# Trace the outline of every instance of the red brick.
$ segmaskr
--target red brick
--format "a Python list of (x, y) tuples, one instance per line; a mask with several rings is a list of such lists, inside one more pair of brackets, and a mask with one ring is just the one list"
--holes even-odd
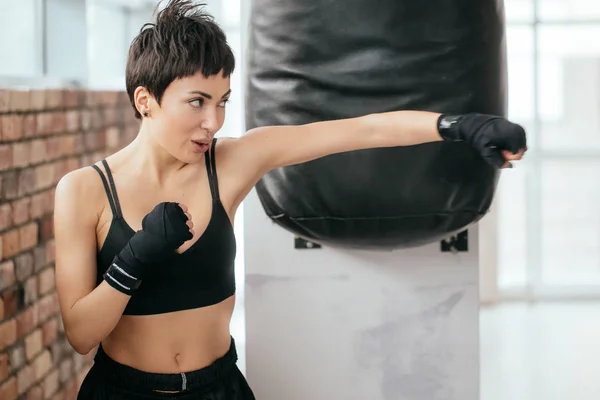
[(43, 347), (43, 340), (42, 329), (38, 328), (31, 333), (25, 337), (25, 347), (26, 357), (28, 361), (32, 360), (35, 357), (42, 351)]
[(13, 230), (6, 232), (1, 236), (2, 246), (2, 256), (0, 259), (3, 258), (5, 259), (10, 258), (17, 254), (20, 251), (19, 244), (20, 246), (19, 229), (13, 229)]
[(27, 168), (20, 171), (18, 175), (18, 196), (21, 197), (32, 193), (35, 189), (35, 169), (31, 168)]
[[(12, 216), (12, 208), (10, 204), (3, 204), (1, 205), (0, 206), (0, 231), (4, 230), (12, 226), (13, 217)], [(0, 253), (0, 257), (1, 259), (1, 255)]]
[(81, 91), (77, 90), (66, 90), (64, 93), (64, 102), (66, 107), (71, 108), (77, 107), (80, 103), (80, 101)]
[(26, 137), (34, 137), (38, 135), (37, 128), (37, 119), (36, 115), (31, 114), (25, 116), (23, 122), (23, 136)]
[(18, 282), (23, 282), (32, 275), (34, 268), (34, 258), (32, 252), (27, 252), (19, 255), (14, 259), (15, 269), (15, 277)]
[(41, 272), (38, 276), (38, 294), (41, 296), (48, 293), (54, 289), (55, 279), (54, 268), (47, 268)]
[(35, 370), (33, 365), (27, 365), (19, 371), (17, 375), (18, 391), (19, 395), (26, 393), (29, 388), (33, 386), (36, 382)]
[(43, 161), (47, 160), (47, 145), (45, 139), (36, 139), (31, 142), (31, 155), (30, 160), (32, 164), (37, 164)]
[(1, 382), (7, 378), (10, 372), (9, 359), (8, 353), (0, 353), (0, 382)]
[(44, 109), (45, 105), (45, 97), (46, 91), (44, 90), (32, 90), (30, 96), (30, 109), (33, 111), (39, 111)]
[(68, 173), (75, 170), (81, 168), (81, 166), (79, 158), (71, 158), (67, 160)]
[(77, 111), (67, 111), (65, 114), (65, 121), (66, 129), (67, 131), (72, 132), (76, 131), (80, 128), (79, 119), (79, 112)]
[(70, 398), (66, 398), (67, 394), (66, 389), (62, 389), (52, 396), (49, 400), (76, 400), (76, 397)]
[(39, 300), (36, 304), (37, 304), (39, 312), (39, 321), (45, 321), (50, 317), (58, 313), (58, 303), (55, 299), (55, 295), (47, 295)]
[(0, 89), (0, 113), (9, 111), (9, 100), (10, 94), (9, 90), (4, 89)]
[(116, 109), (112, 108), (109, 108), (105, 110), (105, 124), (109, 125), (113, 125), (117, 123), (117, 114)]
[(12, 154), (13, 156), (13, 161), (12, 163), (14, 167), (22, 167), (26, 166), (30, 163), (31, 153), (31, 147), (30, 142), (18, 142), (13, 144)]
[[(51, 354), (49, 350), (44, 350), (33, 362), (35, 372), (35, 376), (36, 380), (40, 380), (51, 370), (53, 365), (52, 363)], [(57, 378), (58, 380), (58, 375)]]
[(32, 222), (20, 228), (20, 244), (21, 250), (25, 250), (36, 246), (38, 242), (38, 225), (36, 222)]
[(0, 399), (5, 400), (17, 400), (18, 396), (17, 378), (11, 377), (4, 383), (0, 387)]
[(18, 225), (22, 224), (29, 219), (29, 215), (30, 209), (31, 198), (27, 197), (22, 199), (14, 201), (12, 204), (12, 208), (13, 224)]
[(4, 144), (0, 144), (0, 171), (8, 169), (12, 167), (13, 157), (13, 150), (11, 146), (12, 145)]
[(48, 198), (48, 190), (37, 194), (33, 196), (31, 202), (30, 215), (32, 219), (38, 218), (45, 214), (48, 210), (47, 202)]
[(46, 151), (47, 157), (50, 161), (51, 160), (55, 159), (61, 156), (61, 144), (62, 138), (63, 137), (60, 136), (56, 137), (51, 137), (47, 139), (46, 140)]
[(112, 149), (119, 147), (120, 142), (119, 131), (116, 127), (112, 127), (107, 129), (106, 134), (106, 146)]
[(81, 384), (79, 381), (75, 379), (71, 381), (67, 387), (67, 394), (64, 400), (75, 400), (77, 396), (77, 394), (80, 388)]
[(59, 330), (58, 318), (52, 318), (42, 326), (43, 336), (43, 345), (46, 347), (50, 346), (57, 339)]
[(49, 240), (46, 244), (46, 262), (51, 263), (55, 261), (55, 245), (54, 240)]
[(12, 347), (9, 353), (9, 360), (10, 364), (11, 374), (13, 374), (21, 368), (25, 363), (26, 358), (25, 357), (25, 352), (23, 343)]
[(30, 109), (30, 94), (29, 90), (13, 90), (10, 95), (10, 109), (13, 111), (25, 111)]
[(66, 121), (65, 114), (62, 112), (53, 112), (51, 118), (51, 123), (50, 132), (47, 133), (51, 133), (54, 134), (63, 133), (66, 129)]
[(63, 360), (60, 364), (60, 373), (59, 377), (60, 381), (64, 384), (70, 380), (73, 374), (73, 363), (72, 359), (68, 357)]
[(46, 246), (47, 245), (43, 244), (38, 246), (34, 249), (34, 266), (35, 272), (39, 272), (40, 271), (48, 264), (46, 260)]
[(23, 312), (16, 317), (17, 325), (17, 336), (22, 337), (30, 333), (39, 323), (39, 313), (37, 303), (27, 308), (24, 312)]
[(39, 385), (32, 387), (27, 393), (27, 395), (26, 400), (45, 400), (46, 398), (44, 395), (44, 391), (43, 386)]
[(60, 89), (50, 89), (52, 90), (47, 90), (46, 97), (46, 108), (59, 108), (63, 106), (64, 104), (64, 91)]
[(2, 139), (6, 141), (12, 141), (17, 140), (23, 137), (23, 120), (21, 116), (17, 115), (7, 115), (2, 117), (1, 116), (2, 131)]
[(80, 121), (82, 130), (87, 131), (92, 128), (92, 112), (89, 110), (85, 110), (81, 112), (81, 119)]
[(59, 369), (55, 369), (48, 374), (43, 383), (44, 391), (44, 398), (48, 399), (55, 393), (56, 393), (59, 387)]
[(30, 305), (38, 299), (38, 292), (37, 277), (33, 276), (26, 281), (24, 285), (25, 296), (24, 301), (25, 305)]
[(14, 262), (11, 260), (0, 263), (0, 292), (7, 288), (15, 283)]
[(53, 230), (53, 220), (52, 216), (48, 216), (41, 220), (41, 240), (44, 242), (52, 238), (54, 233)]
[(101, 102), (103, 105), (110, 106), (116, 106), (118, 102), (120, 93), (116, 91), (104, 91), (100, 93), (101, 98)]
[(45, 135), (51, 132), (52, 118), (52, 114), (49, 112), (43, 112), (36, 115), (36, 135)]
[(36, 187), (38, 190), (47, 188), (53, 184), (54, 180), (54, 164), (45, 164), (35, 168), (35, 177)]
[(67, 135), (60, 137), (60, 151), (61, 155), (71, 155), (76, 154), (77, 138), (77, 134), (70, 134), (72, 135)]
[(16, 331), (16, 319), (10, 319), (0, 324), (0, 350), (4, 350), (7, 347), (11, 345), (15, 342), (17, 338)]
[(12, 289), (5, 290), (2, 294), (3, 301), (4, 305), (4, 313), (6, 317), (10, 317), (16, 313), (18, 306), (18, 294), (16, 288), (10, 288)]

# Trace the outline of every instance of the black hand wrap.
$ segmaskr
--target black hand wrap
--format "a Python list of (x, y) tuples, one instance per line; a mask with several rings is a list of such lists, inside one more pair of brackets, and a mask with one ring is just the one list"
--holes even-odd
[(103, 278), (117, 290), (129, 294), (138, 287), (142, 280), (152, 274), (152, 266), (163, 261), (174, 254), (175, 250), (185, 242), (193, 237), (186, 223), (187, 217), (179, 205), (171, 202), (165, 202), (159, 204), (142, 219), (142, 230), (136, 232), (119, 254), (113, 259), (113, 263)]
[(485, 160), (492, 165), (498, 168), (502, 167), (506, 162), (500, 151), (507, 150), (515, 154), (526, 148), (526, 134), (524, 128), (498, 116), (473, 113), (461, 115), (454, 115), (442, 114), (438, 119), (437, 125), (438, 131), (444, 140), (453, 141), (464, 141), (477, 149)]

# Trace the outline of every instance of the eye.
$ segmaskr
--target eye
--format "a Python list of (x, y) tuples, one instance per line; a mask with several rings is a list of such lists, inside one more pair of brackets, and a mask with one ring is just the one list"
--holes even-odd
[(204, 99), (202, 98), (199, 98), (188, 101), (188, 103), (194, 107), (199, 108), (203, 106), (204, 104)]
[(228, 97), (227, 99), (223, 99), (219, 105), (219, 107), (225, 107), (226, 105), (230, 100)]

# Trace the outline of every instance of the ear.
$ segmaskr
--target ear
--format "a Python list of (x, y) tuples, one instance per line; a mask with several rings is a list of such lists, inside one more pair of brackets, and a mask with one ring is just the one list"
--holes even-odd
[(151, 109), (152, 97), (146, 88), (141, 86), (137, 87), (134, 93), (134, 99), (136, 108), (140, 114), (144, 115), (144, 113), (151, 113)]

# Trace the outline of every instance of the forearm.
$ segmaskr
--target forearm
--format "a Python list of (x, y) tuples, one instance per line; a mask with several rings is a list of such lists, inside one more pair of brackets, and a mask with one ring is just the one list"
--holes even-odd
[(112, 332), (120, 319), (130, 298), (131, 297), (116, 290), (105, 282), (103, 282), (87, 295), (76, 302), (70, 309), (63, 313), (65, 320), (65, 329), (68, 340), (72, 347), (80, 354), (86, 354), (90, 351)]
[(368, 138), (373, 143), (369, 143), (368, 147), (384, 147), (407, 146), (415, 145), (442, 140), (437, 128), (437, 122), (440, 114), (431, 112), (421, 111), (393, 111), (395, 112), (378, 113), (359, 118), (361, 127), (360, 129), (364, 130), (364, 136)]

